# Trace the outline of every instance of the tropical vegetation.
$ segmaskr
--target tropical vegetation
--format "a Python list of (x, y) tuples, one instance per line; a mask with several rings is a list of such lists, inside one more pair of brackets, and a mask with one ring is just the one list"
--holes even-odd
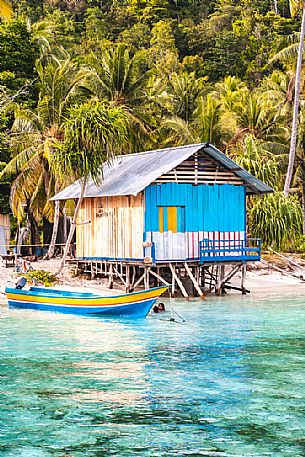
[[(305, 25), (304, 2), (297, 0), (178, 0), (106, 0), (102, 2), (93, 0), (0, 0), (0, 136), (1, 204), (8, 210), (8, 193), (13, 214), (21, 222), (25, 216), (25, 208), (37, 231), (45, 219), (55, 224), (49, 256), (53, 256), (59, 218), (69, 210), (63, 204), (55, 205), (50, 199), (56, 192), (77, 178), (81, 178), (83, 186), (90, 174), (97, 181), (99, 166), (118, 152), (134, 152), (145, 149), (205, 141), (213, 143), (242, 166), (274, 188), (275, 193), (261, 199), (249, 198), (249, 230), (251, 235), (261, 237), (264, 243), (280, 249), (297, 249), (304, 244), (305, 222), (305, 122), (303, 46)], [(71, 225), (70, 240), (75, 226), (75, 216)]]

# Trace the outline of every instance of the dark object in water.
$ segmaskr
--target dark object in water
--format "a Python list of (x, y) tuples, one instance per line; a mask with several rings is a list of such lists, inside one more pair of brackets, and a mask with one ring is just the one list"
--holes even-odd
[(16, 284), (15, 288), (20, 290), (23, 289), (27, 282), (27, 279), (25, 277), (21, 277), (19, 281)]

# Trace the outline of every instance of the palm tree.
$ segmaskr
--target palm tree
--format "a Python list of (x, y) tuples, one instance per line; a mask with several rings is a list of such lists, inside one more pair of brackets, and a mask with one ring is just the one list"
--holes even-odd
[(210, 142), (214, 144), (219, 144), (220, 140), (220, 104), (214, 93), (209, 93), (206, 97), (200, 96), (196, 101), (195, 109), (192, 114), (192, 118), (188, 121), (178, 116), (166, 117), (162, 120), (161, 128), (170, 131), (169, 136), (166, 138), (167, 144), (183, 145), (184, 144), (191, 143)]
[(60, 186), (68, 181), (60, 181), (52, 172), (50, 167), (53, 151), (59, 141), (63, 140), (64, 131), (62, 125), (68, 109), (78, 100), (85, 100), (92, 95), (96, 73), (84, 66), (79, 66), (69, 59), (61, 60), (49, 57), (48, 62), (45, 66), (39, 61), (37, 66), (40, 88), (39, 99), (37, 109), (33, 111), (17, 106), (15, 110), (15, 118), (10, 137), (14, 156), (1, 173), (1, 177), (5, 175), (10, 176), (17, 176), (13, 183), (11, 190), (11, 204), (13, 212), (20, 221), (24, 214), (24, 204), (29, 202), (29, 208), (37, 222), (43, 217), (54, 221), (52, 242), (49, 248), (49, 257), (53, 256), (59, 218), (60, 214), (57, 206), (54, 220), (54, 205), (48, 200), (56, 192), (60, 190)]
[(298, 122), (298, 116), (300, 96), (301, 78), (301, 73), (303, 50), (304, 45), (305, 29), (305, 4), (304, 0), (290, 0), (290, 7), (292, 16), (294, 17), (297, 10), (302, 8), (302, 19), (300, 37), (298, 52), (297, 66), (296, 70), (295, 83), (295, 90), (294, 103), (293, 116), (290, 147), (288, 167), (286, 177), (284, 188), (284, 192), (285, 196), (289, 196), (289, 191), (292, 178), (295, 158), (297, 140)]
[(266, 141), (273, 141), (286, 134), (286, 130), (282, 122), (283, 115), (277, 104), (272, 97), (269, 97), (267, 93), (254, 92), (250, 92), (247, 90), (243, 90), (240, 94), (240, 100), (232, 106), (231, 111), (234, 115), (237, 129), (235, 133), (228, 143), (226, 149), (230, 149), (236, 145), (241, 139), (250, 134), (256, 138), (263, 139)]
[(12, 7), (10, 1), (6, 0), (0, 0), (0, 18), (6, 21), (10, 20), (12, 16), (13, 12)]
[(86, 186), (89, 178), (93, 179), (97, 183), (101, 181), (101, 166), (108, 161), (119, 151), (121, 146), (127, 144), (128, 117), (122, 107), (115, 107), (104, 103), (92, 102), (70, 108), (68, 115), (63, 124), (64, 132), (64, 143), (58, 147), (53, 156), (52, 161), (53, 170), (56, 175), (63, 177), (67, 175), (71, 176), (76, 180), (80, 180), (80, 193), (72, 221), (62, 260), (57, 275), (61, 272), (64, 267), (67, 256), (75, 230), (78, 215), (85, 192)]
[(129, 119), (131, 131), (133, 139), (133, 149), (137, 149), (143, 145), (150, 132), (150, 127), (148, 119), (144, 108), (145, 94), (144, 90), (146, 81), (148, 77), (148, 73), (140, 69), (142, 58), (142, 53), (138, 52), (132, 58), (125, 44), (121, 43), (110, 49), (104, 49), (101, 57), (94, 56), (89, 59), (90, 64), (96, 69), (99, 77), (99, 83), (97, 87), (99, 94), (101, 100), (106, 99), (113, 102), (117, 106), (121, 106), (126, 112)]
[(167, 90), (169, 101), (169, 108), (172, 114), (188, 121), (192, 119), (198, 98), (204, 94), (204, 86), (207, 78), (197, 78), (194, 72), (189, 73), (187, 72), (176, 74), (174, 74), (168, 79)]

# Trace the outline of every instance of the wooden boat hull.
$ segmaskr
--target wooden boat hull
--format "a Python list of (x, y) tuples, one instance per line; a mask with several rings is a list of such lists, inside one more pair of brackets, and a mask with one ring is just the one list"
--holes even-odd
[(28, 290), (10, 288), (6, 288), (6, 292), (8, 303), (10, 307), (26, 309), (32, 309), (65, 313), (88, 315), (86, 314), (97, 315), (101, 314), (108, 315), (142, 317), (146, 316), (161, 294), (167, 290), (167, 287), (160, 287), (138, 292), (113, 296), (101, 296), (90, 293), (80, 293), (46, 288), (32, 287)]

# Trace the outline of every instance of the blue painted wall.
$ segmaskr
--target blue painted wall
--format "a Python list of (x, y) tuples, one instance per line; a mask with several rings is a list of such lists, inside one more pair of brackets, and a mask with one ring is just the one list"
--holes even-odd
[(167, 183), (159, 185), (151, 185), (145, 189), (145, 232), (155, 232), (159, 231), (159, 206), (177, 206), (185, 207), (185, 232), (211, 231), (245, 231), (246, 221), (245, 194), (246, 190), (244, 186), (224, 185), (199, 185), (195, 186), (190, 184)]

